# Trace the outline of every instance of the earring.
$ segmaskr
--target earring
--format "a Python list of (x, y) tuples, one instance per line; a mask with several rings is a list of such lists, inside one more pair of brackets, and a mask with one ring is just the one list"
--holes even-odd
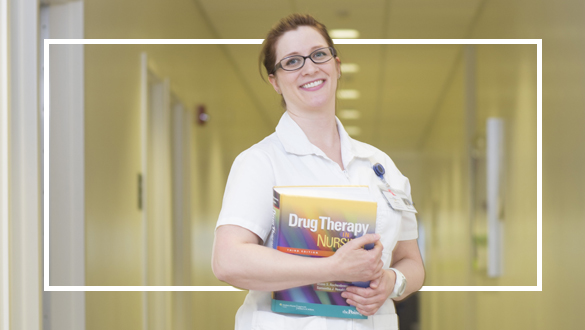
[(339, 80), (341, 77), (341, 73), (339, 73), (338, 78)]

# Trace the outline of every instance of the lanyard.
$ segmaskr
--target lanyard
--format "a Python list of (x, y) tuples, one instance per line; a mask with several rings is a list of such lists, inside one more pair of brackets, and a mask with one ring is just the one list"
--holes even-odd
[(413, 204), (403, 192), (399, 191), (393, 192), (390, 186), (386, 180), (384, 176), (385, 172), (385, 168), (379, 163), (375, 163), (372, 168), (377, 177), (381, 180), (383, 184), (386, 189), (382, 189), (382, 186), (380, 189), (383, 195), (390, 206), (391, 207), (396, 210), (412, 212), (417, 213), (416, 209), (415, 209)]
[(382, 182), (388, 190), (391, 190), (390, 186), (387, 182), (384, 177), (385, 172), (385, 168), (379, 163), (375, 163), (377, 164), (373, 165), (373, 170), (376, 175)]

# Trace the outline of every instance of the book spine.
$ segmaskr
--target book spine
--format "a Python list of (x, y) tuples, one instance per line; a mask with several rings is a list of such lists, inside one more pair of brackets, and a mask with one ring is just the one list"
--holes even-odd
[[(277, 191), (273, 189), (273, 248), (277, 250), (280, 233), (280, 195)], [(274, 299), (274, 293), (273, 291), (272, 296)]]
[(280, 193), (279, 193), (275, 190), (273, 190), (273, 226), (274, 230), (273, 237), (273, 248), (277, 250), (280, 234)]

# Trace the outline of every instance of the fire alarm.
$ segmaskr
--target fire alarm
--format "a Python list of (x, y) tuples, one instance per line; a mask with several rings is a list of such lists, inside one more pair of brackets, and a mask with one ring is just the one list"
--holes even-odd
[(209, 117), (209, 116), (206, 112), (205, 106), (203, 105), (198, 105), (197, 108), (197, 122), (198, 124), (203, 126), (208, 121)]

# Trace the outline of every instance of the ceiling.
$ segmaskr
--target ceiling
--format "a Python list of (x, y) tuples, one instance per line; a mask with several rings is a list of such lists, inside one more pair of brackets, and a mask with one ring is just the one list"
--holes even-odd
[[(338, 100), (338, 109), (356, 109), (362, 114), (359, 119), (343, 120), (344, 125), (358, 127), (360, 132), (355, 138), (376, 144), (375, 140), (394, 141), (391, 145), (394, 150), (406, 151), (415, 149), (422, 143), (423, 133), (445, 89), (445, 84), (460, 59), (461, 45), (337, 45), (342, 63), (356, 63), (360, 69), (358, 73), (344, 74), (339, 89), (357, 89), (360, 93), (359, 100)], [(268, 28), (281, 18), (292, 12), (310, 13), (326, 25), (328, 29), (345, 28), (358, 29), (361, 39), (418, 38), (467, 38), (481, 8), (482, 1), (387, 1), (381, 0), (343, 1), (287, 1), (283, 0), (269, 1), (254, 0), (245, 2), (235, 1), (193, 0), (203, 13), (204, 19), (217, 38), (264, 38)], [(274, 93), (271, 87), (259, 83), (257, 63), (258, 49), (238, 46), (225, 46), (228, 56), (241, 73), (240, 78), (261, 105), (260, 111), (273, 126), (277, 123), (280, 113), (272, 110), (274, 106)], [(416, 125), (393, 125), (391, 130), (379, 123), (420, 123)]]
[[(131, 0), (106, 0), (95, 2), (86, 0), (86, 26), (95, 26), (86, 30), (86, 38), (184, 38), (263, 39), (269, 28), (281, 18), (293, 12), (310, 13), (330, 29), (341, 28), (358, 29), (361, 38), (405, 39), (516, 38), (542, 38), (542, 29), (535, 28), (542, 19), (542, 4), (532, 6), (532, 2), (489, 0), (446, 0), (442, 1), (422, 0), (331, 0), (317, 1), (295, 0), (167, 0), (163, 2)], [(361, 131), (355, 138), (375, 145), (388, 152), (410, 152), (421, 148), (445, 97), (453, 85), (455, 77), (461, 77), (465, 58), (464, 46), (460, 45), (337, 45), (342, 63), (354, 63), (359, 65), (360, 71), (354, 74), (344, 73), (339, 88), (357, 89), (361, 96), (358, 100), (339, 100), (337, 109), (357, 109), (361, 114), (360, 119), (342, 119), (344, 125), (357, 127)], [(270, 85), (260, 79), (258, 71), (259, 45), (221, 45), (216, 56), (225, 57), (222, 65), (230, 68), (230, 74), (249, 98), (251, 106), (244, 110), (260, 119), (244, 126), (237, 122), (229, 123), (232, 135), (236, 135), (237, 130), (258, 130), (264, 136), (273, 131), (281, 114), (280, 101)], [(225, 80), (225, 85), (216, 77), (217, 67), (203, 63), (194, 63), (192, 51), (167, 55), (177, 68), (171, 79), (173, 86), (179, 86), (178, 94), (190, 107), (201, 101), (201, 93), (219, 93), (236, 89)], [(478, 101), (491, 100), (492, 104), (508, 90), (505, 78), (482, 80)], [(478, 51), (478, 59), (483, 59), (477, 68), (485, 72), (505, 70), (506, 55), (486, 60), (491, 51)], [(547, 30), (550, 34), (565, 35), (567, 29), (557, 21)], [(195, 80), (203, 76), (210, 79), (208, 87)], [(246, 146), (230, 146), (235, 150), (244, 150)], [(577, 20), (567, 20), (566, 26), (574, 25)], [(199, 95), (183, 92), (198, 89)], [(578, 2), (563, 0), (575, 6)], [(229, 118), (231, 114), (222, 114), (223, 118)], [(487, 108), (478, 106), (478, 111)]]

